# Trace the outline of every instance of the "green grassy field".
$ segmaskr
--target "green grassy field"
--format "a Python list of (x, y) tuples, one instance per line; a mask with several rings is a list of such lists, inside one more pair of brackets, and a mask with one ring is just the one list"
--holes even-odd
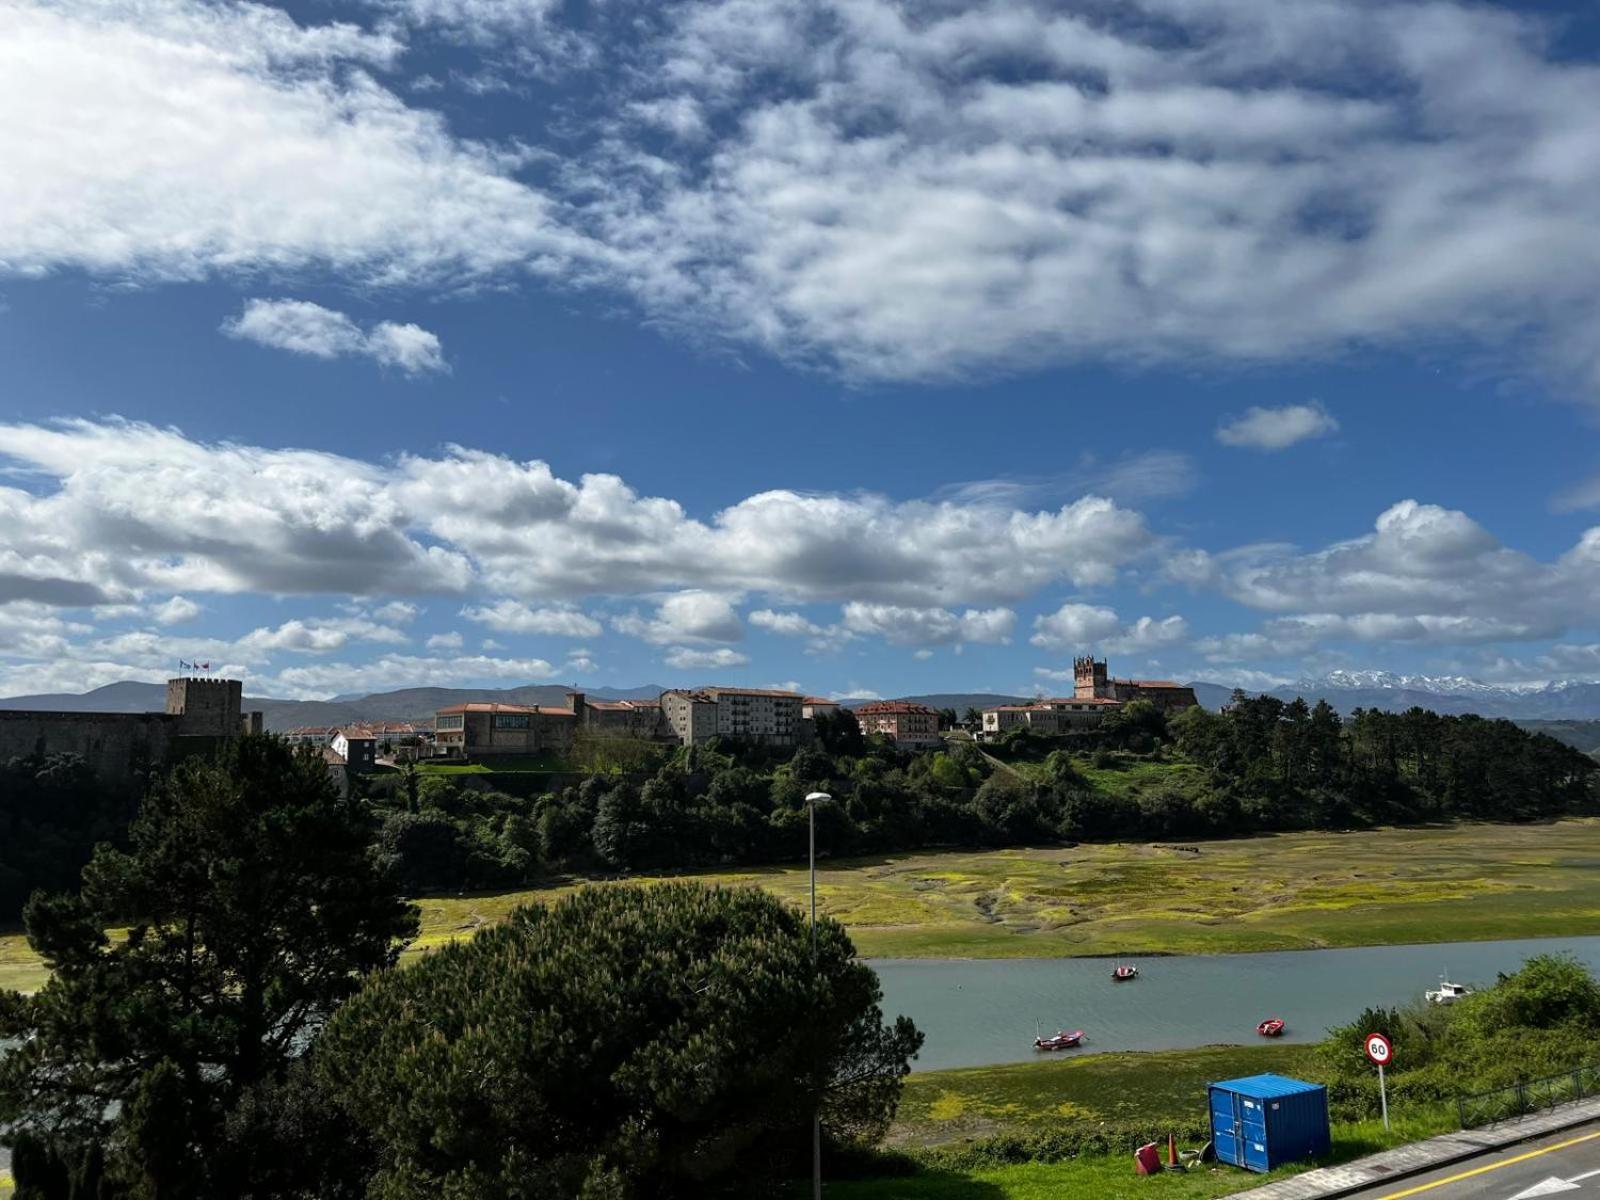
[[(823, 863), (818, 876), (820, 906), (849, 927), (859, 952), (868, 957), (1048, 957), (1066, 955), (1209, 953), (1587, 934), (1600, 929), (1600, 819), (1583, 819), (1536, 825), (1478, 825), (1283, 835), (1198, 843), (1198, 853), (1141, 843), (904, 855)], [(513, 906), (557, 897), (580, 883), (514, 893), (423, 899), (419, 952), (502, 919)], [(697, 875), (708, 882), (760, 886), (801, 905), (808, 885), (803, 865)], [(18, 935), (0, 938), (0, 986), (35, 987), (43, 976)]]
[[(1183, 1051), (1105, 1054), (994, 1067), (913, 1074), (907, 1079), (897, 1120), (887, 1140), (890, 1146), (915, 1152), (936, 1146), (960, 1152), (975, 1140), (998, 1135), (1042, 1135), (1069, 1125), (1141, 1127), (1158, 1136), (1163, 1128), (1204, 1125), (1208, 1082), (1266, 1071), (1317, 1079), (1315, 1046), (1271, 1045), (1254, 1047), (1208, 1047)], [(1263, 1179), (1225, 1166), (1145, 1180), (1133, 1175), (1130, 1153), (971, 1170), (940, 1166), (937, 1154), (917, 1176), (831, 1183), (828, 1195), (846, 1200), (1116, 1200), (1138, 1196), (1216, 1197), (1259, 1185)], [(1341, 1162), (1456, 1128), (1453, 1111), (1441, 1106), (1410, 1112), (1397, 1108), (1389, 1132), (1376, 1122), (1335, 1126), (1332, 1161)], [(1274, 1172), (1276, 1179), (1303, 1167)]]
[[(1146, 1200), (1153, 1196), (1190, 1199), (1227, 1196), (1308, 1170), (1311, 1164), (1282, 1168), (1265, 1177), (1231, 1167), (1219, 1166), (1146, 1178), (1134, 1175), (1131, 1155), (1093, 1156), (1058, 1163), (1031, 1163), (970, 1171), (932, 1168), (908, 1177), (829, 1182), (826, 1193), (833, 1200)], [(1397, 1116), (1388, 1132), (1377, 1122), (1334, 1126), (1332, 1154), (1321, 1165), (1345, 1162), (1455, 1128), (1444, 1112), (1431, 1112), (1413, 1117)], [(805, 1185), (797, 1185), (791, 1195), (797, 1200), (809, 1194)]]
[(1179, 1122), (1204, 1123), (1208, 1083), (1269, 1071), (1301, 1078), (1314, 1077), (1315, 1046), (1281, 1044), (1245, 1047), (1217, 1046), (1178, 1051), (1106, 1053), (988, 1067), (913, 1073), (907, 1078), (897, 1119), (887, 1142), (893, 1147), (918, 1148), (995, 1135), (1042, 1133), (1068, 1122), (1139, 1124), (1155, 1130)]

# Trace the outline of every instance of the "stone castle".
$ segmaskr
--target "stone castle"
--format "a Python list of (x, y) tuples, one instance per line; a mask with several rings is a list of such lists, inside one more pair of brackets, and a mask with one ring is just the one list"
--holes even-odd
[(1172, 681), (1120, 679), (1108, 677), (1108, 661), (1086, 656), (1074, 659), (1075, 700), (1111, 700), (1123, 702), (1139, 699), (1150, 701), (1165, 712), (1196, 706), (1197, 700), (1193, 688)]
[(120, 782), (133, 781), (148, 771), (191, 753), (205, 751), (222, 739), (262, 730), (261, 712), (242, 712), (242, 682), (237, 680), (184, 677), (168, 680), (165, 712), (113, 713), (0, 710), (0, 762), (36, 754), (77, 754), (104, 780)]

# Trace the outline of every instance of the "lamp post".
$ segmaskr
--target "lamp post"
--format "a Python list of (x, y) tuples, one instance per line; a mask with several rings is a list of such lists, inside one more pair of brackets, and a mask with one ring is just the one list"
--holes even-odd
[[(832, 798), (828, 793), (812, 792), (805, 797), (808, 814), (810, 895), (811, 951), (814, 974), (817, 966), (816, 898), (815, 840), (815, 813), (817, 805), (830, 803)], [(821, 1200), (822, 1191), (821, 1176), (820, 1097), (813, 1113), (813, 1200)]]

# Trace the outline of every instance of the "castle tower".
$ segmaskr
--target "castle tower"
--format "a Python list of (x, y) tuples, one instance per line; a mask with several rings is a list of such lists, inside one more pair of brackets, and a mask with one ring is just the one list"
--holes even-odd
[(1105, 660), (1096, 661), (1092, 655), (1074, 658), (1075, 699), (1104, 698), (1110, 696), (1107, 676), (1108, 664)]
[(181, 717), (178, 727), (179, 736), (235, 737), (241, 731), (242, 683), (236, 680), (179, 677), (169, 680), (167, 686), (166, 713)]

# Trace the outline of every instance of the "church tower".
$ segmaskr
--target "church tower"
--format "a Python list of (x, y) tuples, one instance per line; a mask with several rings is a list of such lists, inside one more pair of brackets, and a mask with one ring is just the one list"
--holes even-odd
[(1109, 690), (1107, 676), (1108, 664), (1103, 660), (1096, 661), (1092, 655), (1074, 658), (1075, 699), (1105, 698), (1109, 696)]

